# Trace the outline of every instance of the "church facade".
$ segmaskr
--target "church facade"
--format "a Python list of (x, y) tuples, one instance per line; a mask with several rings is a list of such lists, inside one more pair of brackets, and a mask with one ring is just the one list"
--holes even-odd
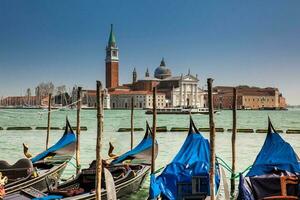
[(199, 86), (199, 80), (197, 75), (193, 75), (189, 72), (185, 75), (181, 74), (180, 76), (172, 76), (172, 71), (166, 64), (164, 58), (161, 61), (159, 66), (155, 70), (152, 77), (147, 68), (144, 77), (139, 79), (137, 71), (134, 67), (132, 74), (132, 81), (133, 82), (121, 85), (119, 83), (119, 54), (113, 29), (113, 26), (111, 29), (108, 44), (106, 48), (106, 57), (105, 61), (106, 65), (106, 85), (110, 98), (110, 107), (113, 109), (128, 109), (131, 101), (133, 98), (135, 101), (134, 106), (141, 109), (146, 108), (152, 108), (152, 104), (153, 100), (151, 96), (152, 89), (156, 86), (158, 91), (158, 108), (171, 107), (204, 107), (204, 91)]

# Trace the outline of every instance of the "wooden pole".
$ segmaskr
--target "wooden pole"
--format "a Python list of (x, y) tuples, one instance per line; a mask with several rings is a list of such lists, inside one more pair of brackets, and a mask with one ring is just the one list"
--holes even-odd
[(209, 176), (210, 182), (210, 192), (211, 200), (215, 200), (215, 132), (214, 115), (213, 98), (212, 89), (212, 85), (213, 79), (209, 78), (210, 79), (207, 79), (208, 92), (208, 96), (209, 114), (210, 132), (210, 172)]
[(131, 151), (133, 148), (133, 141), (134, 127), (134, 97), (132, 97), (131, 100)]
[(155, 170), (155, 145), (156, 129), (156, 115), (157, 117), (156, 108), (156, 96), (157, 88), (155, 87), (153, 87), (153, 119), (152, 130), (153, 128), (152, 132), (153, 136), (152, 134), (152, 150), (151, 167), (151, 174), (153, 174)]
[(235, 186), (235, 178), (236, 162), (236, 141), (237, 125), (237, 121), (236, 123), (237, 118), (236, 114), (237, 110), (237, 89), (235, 88), (233, 88), (233, 105), (232, 103), (233, 119), (232, 136), (232, 166), (231, 183), (231, 196), (234, 196)]
[(46, 151), (48, 148), (49, 142), (50, 126), (51, 110), (51, 101), (52, 95), (50, 92), (48, 98), (48, 115), (47, 126), (47, 130), (46, 145)]
[(102, 85), (100, 81), (97, 81), (97, 125), (97, 130), (96, 149), (96, 200), (101, 200), (101, 181), (102, 169), (102, 165), (101, 150), (102, 145), (103, 125), (103, 95), (101, 94), (102, 92)]
[(81, 93), (82, 87), (78, 87), (77, 90), (77, 117), (76, 134), (77, 138), (76, 145), (76, 174), (79, 174), (80, 172), (81, 165), (80, 164), (80, 130), (81, 132), (80, 125), (80, 119), (81, 103)]

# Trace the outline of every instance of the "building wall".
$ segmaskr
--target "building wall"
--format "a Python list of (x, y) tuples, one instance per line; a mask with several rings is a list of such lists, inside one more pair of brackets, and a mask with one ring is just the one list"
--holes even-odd
[[(277, 88), (261, 88), (241, 87), (237, 87), (237, 109), (264, 109), (268, 108), (271, 109), (286, 108), (285, 100), (282, 96)], [(217, 109), (232, 109), (233, 93), (233, 87), (215, 87), (214, 90), (213, 101), (214, 99), (214, 107)]]
[(0, 105), (3, 106), (26, 106), (24, 105), (31, 106), (39, 106), (40, 104), (40, 100), (35, 96), (9, 96), (11, 97), (6, 97), (1, 100)]
[[(111, 108), (114, 109), (130, 109), (131, 107), (131, 102), (132, 96), (134, 99), (134, 107), (137, 108), (143, 109), (146, 108), (152, 108), (153, 102), (153, 97), (151, 93), (147, 94), (111, 94), (110, 103)], [(160, 108), (164, 108), (165, 106), (165, 95), (163, 94), (157, 94), (157, 107)]]
[[(87, 91), (82, 91), (82, 106), (85, 107), (96, 108), (96, 91), (94, 90), (89, 90)], [(106, 109), (110, 109), (110, 95), (105, 88), (104, 93), (104, 108)]]
[(251, 109), (270, 108), (274, 108), (278, 107), (277, 97), (275, 96), (245, 96), (247, 95), (243, 96), (243, 108), (248, 109), (248, 108)]
[(132, 86), (132, 89), (135, 91), (152, 91), (153, 87), (157, 86), (160, 83), (157, 81), (137, 81), (139, 82), (135, 82)]
[(280, 94), (279, 99), (279, 107), (282, 108), (286, 108), (287, 106), (286, 99), (282, 96)]
[(119, 86), (119, 63), (114, 61), (108, 61), (110, 62), (106, 62), (106, 88), (114, 88), (118, 86)]
[(204, 107), (204, 93), (200, 88), (199, 89), (196, 81), (196, 83), (192, 82), (184, 82), (179, 85), (181, 86), (177, 88), (173, 88), (172, 93), (171, 101), (171, 105), (172, 107), (187, 106), (200, 107)]

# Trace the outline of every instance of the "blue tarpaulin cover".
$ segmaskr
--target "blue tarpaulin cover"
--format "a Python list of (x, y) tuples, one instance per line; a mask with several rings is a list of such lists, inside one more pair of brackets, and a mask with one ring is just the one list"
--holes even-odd
[(45, 197), (35, 198), (31, 199), (33, 200), (56, 200), (64, 198), (62, 197), (64, 196), (56, 195), (49, 195)]
[[(152, 147), (152, 134), (151, 129), (147, 123), (146, 127), (147, 126), (145, 135), (143, 139), (136, 147), (129, 151), (123, 154), (114, 160), (113, 159), (112, 164), (115, 164), (120, 163), (126, 160), (131, 160), (135, 158), (135, 154), (136, 155), (151, 149)], [(148, 155), (151, 156), (151, 155), (152, 154)]]
[(47, 150), (39, 154), (31, 159), (32, 163), (34, 163), (41, 160), (50, 155), (55, 154), (55, 152), (67, 146), (68, 145), (76, 142), (76, 137), (67, 119), (66, 123), (66, 127), (65, 131), (63, 135), (58, 142), (51, 147)]
[(282, 139), (280, 135), (275, 131), (270, 121), (269, 123), (269, 130), (265, 142), (254, 163), (250, 170), (246, 176), (250, 177), (253, 176), (259, 176), (265, 174), (270, 174), (274, 169), (278, 170), (287, 171), (293, 173), (300, 173), (299, 163), (297, 155), (291, 145)]
[[(297, 155), (290, 144), (283, 140), (280, 135), (276, 132), (271, 123), (269, 118), (269, 124), (267, 136), (262, 148), (257, 157), (249, 172), (247, 173), (246, 177), (252, 177), (270, 174), (272, 174), (276, 171), (284, 171), (289, 172), (295, 174), (300, 174), (300, 168), (299, 161)], [(251, 191), (245, 185), (244, 177), (240, 177), (239, 189), (239, 193), (238, 200), (250, 200), (254, 199)]]
[[(207, 176), (207, 187), (203, 187), (201, 192), (210, 193), (209, 184), (209, 178), (210, 156), (210, 148), (209, 141), (202, 136), (198, 131), (193, 122), (191, 117), (190, 125), (190, 129), (187, 137), (183, 145), (180, 150), (171, 163), (167, 165), (163, 171), (159, 176), (155, 178), (155, 175), (151, 174), (150, 187), (149, 194), (151, 199), (155, 199), (160, 195), (166, 199), (173, 200), (177, 199), (178, 194), (177, 187), (177, 183), (191, 183), (193, 176)], [(220, 183), (219, 170), (216, 170), (216, 188), (218, 188)]]

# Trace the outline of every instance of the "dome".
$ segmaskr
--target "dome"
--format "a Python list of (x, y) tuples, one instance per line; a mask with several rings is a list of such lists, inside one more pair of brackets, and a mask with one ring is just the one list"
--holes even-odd
[(164, 59), (162, 59), (160, 66), (156, 68), (154, 73), (154, 77), (160, 79), (164, 79), (168, 77), (171, 77), (171, 71), (170, 69), (166, 67)]

